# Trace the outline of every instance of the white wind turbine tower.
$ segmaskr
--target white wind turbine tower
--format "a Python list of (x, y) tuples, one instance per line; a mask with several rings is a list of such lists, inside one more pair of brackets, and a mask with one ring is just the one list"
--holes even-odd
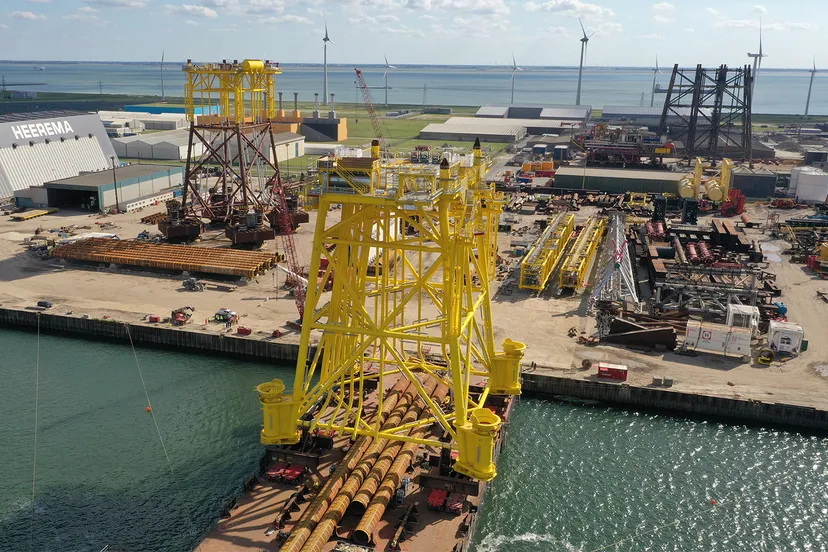
[(514, 53), (513, 55), (513, 60), (511, 78), (511, 101), (510, 103), (514, 104), (515, 98), (515, 76), (517, 71), (523, 71), (523, 69), (517, 66), (516, 63)]
[(810, 102), (812, 89), (813, 84), (815, 75), (817, 72), (815, 64), (815, 57), (814, 62), (813, 69), (809, 71), (811, 75), (808, 93), (806, 103), (804, 115), (806, 119), (808, 116)]
[(662, 73), (659, 68), (657, 54), (656, 57), (655, 67), (653, 70), (654, 75), (653, 76), (653, 81), (651, 90), (651, 94), (650, 107), (653, 107), (654, 105), (655, 90), (656, 84), (657, 75)]
[(328, 33), (327, 24), (325, 20), (325, 35), (323, 39), (323, 69), (324, 73), (323, 82), (323, 105), (328, 105), (328, 85), (327, 62), (327, 47), (328, 43), (334, 44), (332, 40), (329, 37)]
[(385, 98), (385, 106), (388, 106), (388, 89), (389, 91), (388, 82), (388, 74), (390, 69), (396, 69), (398, 68), (389, 64), (387, 59), (387, 55), (384, 55), (385, 61), (385, 69), (383, 77), (384, 78)]
[(165, 53), (162, 49), (161, 66), (160, 64), (161, 82), (161, 89), (162, 95), (161, 102), (166, 103), (165, 91), (164, 84), (164, 57)]
[(580, 18), (577, 18), (582, 29), (583, 37), (580, 39), (581, 43), (581, 50), (579, 71), (575, 105), (580, 105), (582, 78), (584, 61), (589, 40), (591, 36), (595, 34), (594, 32), (589, 37), (586, 33)]
[(754, 54), (748, 53), (748, 57), (753, 58), (752, 80), (751, 89), (751, 98), (754, 94), (755, 84), (759, 69), (761, 68), (761, 61), (763, 57), (767, 57), (767, 55), (763, 54), (762, 41), (762, 27), (761, 20), (760, 18), (759, 31), (759, 49), (758, 54)]

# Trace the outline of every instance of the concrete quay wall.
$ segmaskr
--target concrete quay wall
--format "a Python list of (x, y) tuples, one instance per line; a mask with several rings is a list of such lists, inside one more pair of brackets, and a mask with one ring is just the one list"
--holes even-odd
[(795, 405), (694, 394), (670, 390), (630, 386), (616, 383), (582, 380), (535, 373), (523, 373), (522, 378), (522, 389), (525, 394), (543, 397), (562, 396), (599, 401), (624, 407), (653, 409), (694, 416), (719, 418), (731, 421), (768, 424), (818, 431), (828, 431), (828, 411)]
[(0, 308), (0, 327), (6, 326), (30, 329), (37, 329), (39, 317), (40, 330), (45, 333), (69, 334), (85, 338), (129, 342), (131, 336), (133, 343), (145, 347), (172, 348), (205, 354), (209, 353), (260, 360), (270, 360), (293, 364), (298, 357), (299, 345), (250, 337), (244, 337), (226, 334), (215, 334), (162, 326), (126, 323), (110, 320), (95, 319), (55, 314), (39, 311)]

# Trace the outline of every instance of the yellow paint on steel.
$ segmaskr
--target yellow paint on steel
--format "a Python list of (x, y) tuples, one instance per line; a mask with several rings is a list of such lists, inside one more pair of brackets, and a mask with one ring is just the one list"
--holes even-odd
[(560, 276), (560, 288), (565, 289), (578, 289), (586, 284), (587, 271), (595, 256), (606, 226), (606, 218), (594, 216), (589, 218), (577, 237), (574, 245), (563, 261)]
[[(348, 435), (443, 446), (439, 440), (424, 438), (416, 426), (411, 434), (396, 427), (383, 427), (376, 421), (367, 424), (362, 399), (365, 382), (373, 378), (383, 390), (385, 377), (401, 375), (412, 383), (425, 406), (426, 418), (434, 418), (453, 439), (469, 420), (469, 412), (484, 406), (470, 399), (469, 390), (474, 374), (493, 377), (507, 394), (519, 392), (516, 355), (496, 350), (492, 329), (491, 286), (497, 263), (497, 227), (504, 199), (484, 177), (490, 164), (477, 144), (472, 155), (444, 160), (440, 166), (403, 164), (374, 158), (320, 158), (318, 165), (318, 181), (308, 186), (304, 193), (318, 210), (309, 274), (318, 274), (324, 260), (334, 277), (329, 293), (310, 278), (292, 398), (298, 408), (289, 424), (336, 430)], [(453, 402), (441, 408), (415, 375), (422, 372), (438, 376), (451, 387)], [(486, 467), (490, 461), (484, 445), (479, 463), (464, 456), (479, 452), (466, 447), (461, 453), (461, 466)], [(298, 419), (313, 410), (320, 400), (334, 408), (308, 423)], [(320, 334), (316, 356), (308, 358), (311, 336)], [(381, 391), (378, 398), (381, 407), (386, 399)]]
[[(215, 121), (241, 123), (271, 120), (276, 117), (276, 104), (275, 77), (282, 73), (278, 63), (258, 60), (245, 60), (240, 63), (236, 61), (216, 63), (196, 64), (188, 61), (181, 67), (187, 78), (185, 86), (185, 108), (188, 119), (192, 122), (196, 122), (196, 117), (203, 117), (203, 122)], [(216, 105), (220, 111), (215, 114)]]
[(545, 288), (552, 274), (561, 261), (563, 251), (574, 230), (574, 215), (568, 214), (560, 214), (549, 223), (521, 262), (519, 285), (521, 289), (540, 291)]

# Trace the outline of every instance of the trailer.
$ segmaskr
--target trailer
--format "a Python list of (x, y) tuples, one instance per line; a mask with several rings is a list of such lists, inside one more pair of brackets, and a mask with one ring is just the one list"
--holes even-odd
[(746, 328), (713, 323), (691, 320), (687, 321), (687, 329), (685, 339), (681, 349), (682, 352), (702, 352), (721, 355), (733, 358), (740, 358), (747, 362), (751, 355), (751, 345), (752, 331), (750, 327)]

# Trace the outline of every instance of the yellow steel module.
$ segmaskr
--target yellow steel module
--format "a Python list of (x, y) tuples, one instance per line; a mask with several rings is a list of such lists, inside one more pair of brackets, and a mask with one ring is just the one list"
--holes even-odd
[[(275, 77), (282, 73), (278, 64), (269, 61), (251, 60), (202, 64), (193, 64), (189, 59), (182, 68), (187, 77), (185, 88), (185, 108), (189, 120), (195, 122), (197, 116), (203, 117), (205, 122), (209, 120), (215, 106), (219, 106), (219, 115), (214, 118), (220, 120), (230, 120), (237, 123), (254, 122), (274, 119), (276, 115), (276, 106)], [(196, 113), (196, 107), (200, 107), (200, 113)]]
[(606, 219), (596, 216), (589, 218), (579, 234), (572, 249), (563, 261), (560, 277), (560, 288), (565, 289), (576, 289), (585, 284), (588, 268), (594, 258), (603, 235), (606, 223)]
[(520, 267), (519, 288), (540, 291), (545, 288), (551, 276), (563, 257), (563, 252), (574, 230), (574, 215), (568, 214), (559, 214), (554, 220), (550, 222), (522, 261)]
[[(265, 414), (264, 444), (295, 443), (300, 438), (296, 428), (331, 429), (354, 436), (363, 435), (459, 449), (455, 470), (485, 481), (496, 476), (491, 456), (501, 420), (484, 407), (488, 394), (520, 394), (519, 367), (525, 345), (506, 339), (503, 352), (495, 349), (490, 302), (497, 250), (497, 224), (504, 198), (483, 178), (489, 166), (477, 141), (472, 155), (442, 161), (441, 166), (383, 163), (376, 140), (370, 158), (323, 158), (318, 162), (319, 180), (307, 189), (308, 204), (318, 207), (307, 298), (293, 392), (289, 401), (285, 400), (276, 381), (259, 388)], [(376, 380), (380, 412), (390, 376), (403, 376), (412, 382), (431, 415), (390, 429), (366, 420), (363, 389), (369, 380)], [(438, 406), (415, 376), (419, 372), (428, 372), (451, 389), (451, 403)], [(409, 436), (409, 430), (437, 423), (452, 437), (452, 443)], [(488, 378), (487, 386), (476, 402), (468, 391), (474, 376)], [(315, 354), (308, 359), (311, 334), (321, 334)], [(331, 276), (333, 285), (329, 296), (325, 291), (325, 283)], [(382, 270), (368, 271), (372, 258)], [(331, 214), (334, 205), (341, 205), (340, 217)], [(322, 278), (316, 278), (326, 259)]]

